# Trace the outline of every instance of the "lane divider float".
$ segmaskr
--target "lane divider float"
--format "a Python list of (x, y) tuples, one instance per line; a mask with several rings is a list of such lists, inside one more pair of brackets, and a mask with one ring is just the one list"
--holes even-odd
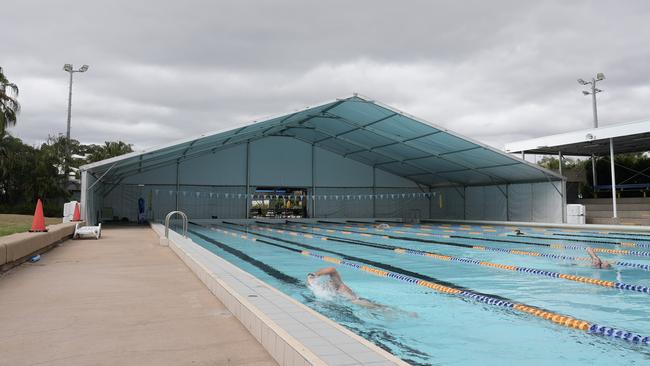
[(489, 305), (512, 309), (522, 313), (526, 313), (568, 328), (584, 331), (588, 334), (604, 336), (611, 338), (624, 340), (633, 343), (648, 346), (650, 345), (650, 337), (610, 327), (605, 326), (550, 311), (544, 310), (536, 307), (501, 299), (485, 295), (477, 294), (471, 291), (463, 290), (429, 281), (423, 280), (413, 277), (375, 268), (367, 265), (361, 265), (356, 263), (303, 250), (300, 254), (324, 261), (363, 271), (379, 277), (385, 277), (431, 289), (438, 292), (455, 296), (474, 300)]
[[(589, 277), (574, 275), (551, 271), (542, 270), (534, 268), (523, 267), (478, 260), (470, 258), (457, 257), (431, 252), (393, 246), (384, 244), (372, 243), (367, 243), (363, 241), (351, 241), (347, 239), (339, 238), (344, 243), (355, 245), (363, 245), (375, 248), (394, 251), (395, 253), (429, 257), (440, 260), (452, 261), (489, 267), (505, 270), (530, 274), (553, 278), (557, 278), (577, 282), (598, 286), (650, 294), (650, 287), (597, 279)], [(258, 226), (254, 226), (255, 229), (274, 231), (278, 233), (285, 233), (285, 230), (292, 230), (290, 229), (280, 230), (276, 228), (262, 228)], [(293, 231), (294, 234), (299, 234), (304, 235), (304, 232), (298, 231)], [(328, 239), (337, 240), (336, 236)]]

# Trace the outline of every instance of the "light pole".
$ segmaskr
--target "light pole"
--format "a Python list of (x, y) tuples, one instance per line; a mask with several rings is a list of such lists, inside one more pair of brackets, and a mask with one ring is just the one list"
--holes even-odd
[[(591, 85), (590, 91), (585, 91), (581, 92), (585, 95), (592, 95), (592, 99), (593, 121), (594, 128), (598, 128), (598, 122), (597, 107), (596, 94), (602, 92), (602, 90), (596, 87), (597, 82), (601, 81), (605, 79), (604, 73), (597, 73), (596, 77), (592, 78), (591, 81), (586, 81), (581, 78), (577, 80), (580, 85)], [(594, 195), (596, 195), (595, 188), (597, 184), (596, 176), (595, 157), (592, 153), (592, 181), (594, 188)]]
[(597, 104), (596, 99), (596, 94), (603, 91), (596, 87), (597, 82), (601, 81), (605, 79), (604, 73), (598, 73), (595, 77), (590, 80), (592, 81), (586, 81), (582, 79), (577, 80), (579, 84), (584, 85), (591, 85), (590, 90), (581, 92), (585, 95), (592, 95), (592, 99), (593, 117), (594, 128), (598, 128)]
[(67, 182), (69, 172), (70, 152), (70, 141), (71, 119), (71, 108), (72, 92), (73, 74), (78, 72), (82, 73), (87, 71), (89, 68), (88, 64), (81, 66), (78, 70), (74, 70), (73, 65), (71, 64), (66, 64), (63, 66), (63, 70), (69, 73), (69, 90), (68, 103), (67, 126), (66, 136), (65, 153), (65, 159), (64, 170), (66, 177)]

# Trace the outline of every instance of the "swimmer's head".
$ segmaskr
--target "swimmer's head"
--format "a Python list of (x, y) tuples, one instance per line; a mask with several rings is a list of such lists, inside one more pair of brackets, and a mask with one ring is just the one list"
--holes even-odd
[(311, 286), (314, 282), (316, 278), (316, 275), (313, 273), (308, 273), (307, 276), (307, 281), (306, 279), (307, 284)]
[(335, 298), (337, 295), (336, 290), (331, 286), (331, 282), (322, 276), (317, 276), (313, 273), (309, 273), (306, 280), (307, 286), (313, 293), (317, 298), (330, 300)]

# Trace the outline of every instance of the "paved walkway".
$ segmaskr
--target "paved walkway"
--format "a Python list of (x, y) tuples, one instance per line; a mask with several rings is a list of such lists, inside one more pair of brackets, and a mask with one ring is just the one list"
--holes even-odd
[(151, 229), (140, 227), (118, 227), (105, 229), (100, 240), (69, 240), (43, 255), (40, 262), (24, 264), (0, 275), (0, 365), (266, 365), (276, 364), (263, 348), (168, 248), (158, 246), (158, 237)]

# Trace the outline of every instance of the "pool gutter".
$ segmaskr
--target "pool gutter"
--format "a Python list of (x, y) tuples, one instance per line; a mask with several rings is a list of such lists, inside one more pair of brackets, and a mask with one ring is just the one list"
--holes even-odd
[(152, 228), (160, 237), (161, 245), (168, 245), (208, 288), (249, 331), (280, 365), (300, 366), (305, 365), (409, 365), (407, 363), (356, 334), (253, 276), (199, 245), (173, 231), (169, 231), (169, 239), (164, 238), (164, 227), (160, 224), (151, 224)]

